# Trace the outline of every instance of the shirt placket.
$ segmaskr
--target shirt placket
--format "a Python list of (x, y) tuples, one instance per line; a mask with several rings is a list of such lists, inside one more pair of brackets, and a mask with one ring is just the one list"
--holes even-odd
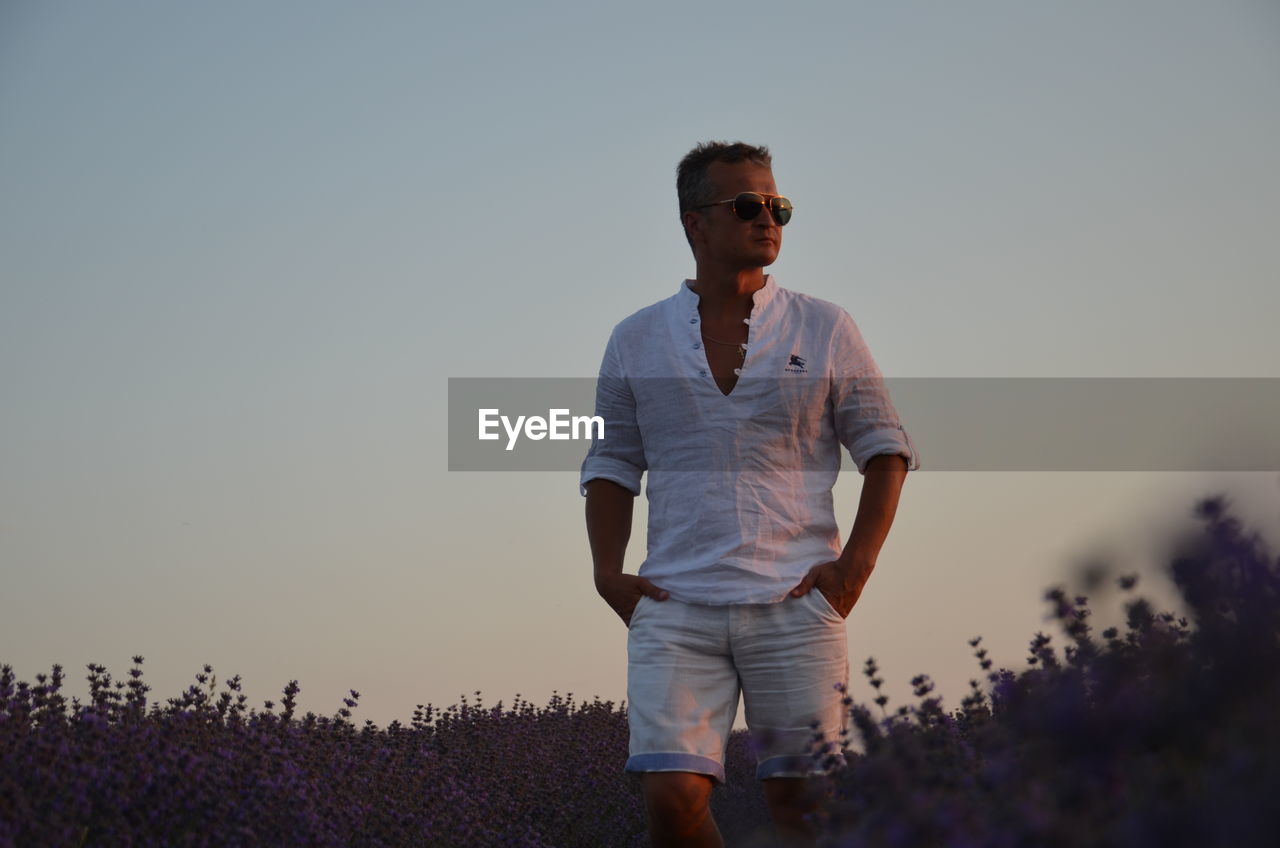
[[(719, 394), (719, 387), (715, 386), (714, 378), (711, 374), (702, 341), (701, 320), (698, 311), (699, 300), (696, 294), (690, 292), (687, 322), (689, 330), (688, 337), (690, 348), (694, 355), (693, 367), (699, 377), (709, 381)], [(758, 315), (761, 309), (761, 304), (755, 303), (749, 317), (742, 320), (748, 329), (747, 340), (740, 345), (743, 355), (743, 360), (739, 367), (734, 369), (734, 374), (739, 377), (743, 375), (751, 355), (751, 346), (754, 339), (753, 334)]]

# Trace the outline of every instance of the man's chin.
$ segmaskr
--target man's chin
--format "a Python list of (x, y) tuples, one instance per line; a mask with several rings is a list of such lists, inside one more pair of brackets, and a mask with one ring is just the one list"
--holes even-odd
[(757, 258), (761, 267), (767, 267), (775, 263), (778, 257), (779, 251), (775, 249), (760, 253)]

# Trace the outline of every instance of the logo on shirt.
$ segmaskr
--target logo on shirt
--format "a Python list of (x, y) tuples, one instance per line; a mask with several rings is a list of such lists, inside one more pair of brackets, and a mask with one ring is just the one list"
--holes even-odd
[(789, 363), (784, 367), (784, 371), (791, 373), (807, 373), (806, 362), (804, 358), (794, 353), (789, 356)]

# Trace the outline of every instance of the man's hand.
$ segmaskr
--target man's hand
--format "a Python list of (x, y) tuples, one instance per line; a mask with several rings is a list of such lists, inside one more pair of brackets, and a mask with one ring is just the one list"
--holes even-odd
[(800, 597), (815, 589), (823, 594), (832, 606), (842, 617), (847, 618), (860, 596), (871, 569), (854, 569), (843, 566), (839, 561), (834, 560), (812, 567), (803, 579), (790, 593), (795, 597)]
[(641, 596), (646, 596), (662, 602), (668, 598), (668, 593), (653, 585), (648, 579), (629, 574), (617, 573), (603, 576), (597, 575), (595, 581), (597, 591), (601, 596), (614, 610), (628, 627), (635, 608)]

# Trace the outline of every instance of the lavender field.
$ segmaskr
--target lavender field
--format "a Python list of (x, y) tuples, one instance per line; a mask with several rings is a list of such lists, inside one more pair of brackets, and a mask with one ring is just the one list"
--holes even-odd
[[(865, 705), (846, 698), (860, 750), (836, 776), (821, 816), (825, 844), (835, 846), (1273, 846), (1280, 828), (1280, 562), (1232, 516), (1225, 500), (1213, 497), (1195, 506), (1197, 525), (1168, 567), (1190, 614), (1157, 611), (1137, 593), (1135, 577), (1111, 576), (1128, 595), (1126, 626), (1094, 633), (1087, 598), (1051, 588), (1045, 596), (1061, 632), (1034, 635), (1023, 670), (995, 669), (976, 637), (973, 690), (956, 709), (946, 710), (925, 675), (914, 677), (916, 703), (891, 706), (883, 696)], [(443, 710), (421, 705), (407, 725), (356, 724), (357, 692), (331, 716), (295, 715), (296, 680), (285, 687), (280, 702), (249, 708), (234, 676), (219, 686), (208, 666), (187, 691), (162, 703), (149, 699), (139, 656), (124, 680), (114, 680), (103, 666), (90, 665), (88, 703), (63, 697), (61, 667), (29, 684), (0, 667), (0, 846), (638, 846), (646, 844), (637, 779), (620, 771), (627, 754), (626, 714), (619, 704), (554, 696), (548, 704), (483, 704), (479, 695)], [(735, 732), (727, 762), (728, 786), (712, 793), (715, 814), (730, 846), (768, 845), (770, 832), (748, 739)], [(873, 659), (863, 669), (874, 690), (884, 683)], [(838, 740), (816, 740), (814, 756), (823, 759)]]

